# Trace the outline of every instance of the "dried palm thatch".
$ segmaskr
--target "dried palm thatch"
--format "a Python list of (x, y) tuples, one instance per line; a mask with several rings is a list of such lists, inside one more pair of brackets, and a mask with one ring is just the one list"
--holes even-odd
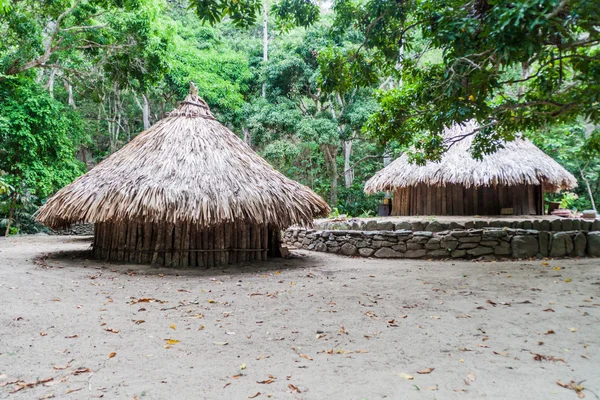
[[(482, 160), (474, 160), (468, 151), (473, 141), (473, 134), (452, 145), (440, 162), (429, 162), (423, 166), (409, 163), (408, 154), (404, 154), (372, 177), (365, 183), (365, 192), (369, 194), (422, 184), (432, 186), (461, 185), (467, 188), (472, 187), (490, 186), (541, 185), (547, 191), (559, 191), (563, 189), (570, 189), (577, 186), (576, 178), (525, 138), (518, 138), (513, 141), (504, 143), (504, 147), (493, 154), (485, 155)], [(466, 123), (454, 125), (443, 132), (444, 140), (450, 140), (468, 134), (479, 127), (474, 120)]]
[(59, 191), (42, 207), (38, 215), (39, 221), (53, 228), (63, 228), (78, 222), (119, 224), (125, 220), (129, 223), (179, 224), (194, 225), (198, 230), (234, 222), (282, 228), (295, 224), (310, 225), (315, 217), (326, 215), (330, 210), (326, 202), (307, 187), (287, 178), (272, 167), (226, 127), (216, 121), (205, 102), (197, 96), (197, 91), (192, 83), (192, 90), (179, 107), (87, 173)]

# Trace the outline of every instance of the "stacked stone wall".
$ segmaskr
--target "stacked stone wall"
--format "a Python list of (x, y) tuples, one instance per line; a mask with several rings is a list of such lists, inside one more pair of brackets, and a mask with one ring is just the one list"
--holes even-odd
[[(600, 257), (600, 221), (566, 220), (555, 221), (516, 221), (517, 226), (523, 223), (523, 227), (498, 227), (494, 226), (476, 227), (477, 221), (468, 229), (469, 223), (463, 224), (454, 223), (444, 224), (437, 222), (388, 222), (368, 221), (363, 225), (366, 230), (354, 229), (313, 229), (291, 228), (284, 232), (283, 239), (285, 244), (300, 248), (322, 252), (337, 253), (350, 256), (385, 258), (488, 258), (571, 257)], [(338, 223), (330, 221), (328, 227), (335, 228)]]

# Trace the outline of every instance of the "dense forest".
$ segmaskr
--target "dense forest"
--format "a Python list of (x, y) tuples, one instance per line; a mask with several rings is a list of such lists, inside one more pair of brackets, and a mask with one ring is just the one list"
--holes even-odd
[(258, 1), (254, 0), (0, 0), (0, 229), (28, 233), (43, 230), (32, 216), (45, 199), (105, 158), (171, 111), (185, 96), (192, 80), (216, 117), (282, 173), (312, 188), (329, 202), (335, 213), (357, 216), (374, 216), (381, 196), (365, 196), (363, 184), (389, 160), (408, 150), (416, 163), (439, 159), (449, 145), (439, 137), (444, 126), (476, 118), (482, 128), (473, 133), (472, 155), (477, 158), (496, 150), (504, 142), (522, 133), (579, 179), (579, 187), (572, 193), (548, 194), (570, 208), (587, 209), (600, 200), (600, 1), (530, 0), (517, 2), (416, 0), (410, 1), (364, 0), (318, 3), (307, 0)]

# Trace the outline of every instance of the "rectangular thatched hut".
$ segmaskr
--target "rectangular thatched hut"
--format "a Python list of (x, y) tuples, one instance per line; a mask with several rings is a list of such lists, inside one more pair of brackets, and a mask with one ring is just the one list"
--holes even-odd
[(457, 142), (447, 151), (439, 162), (430, 162), (422, 166), (410, 163), (407, 153), (401, 156), (370, 179), (365, 186), (365, 191), (370, 194), (380, 191), (391, 191), (393, 194), (391, 214), (397, 216), (436, 215), (499, 215), (503, 214), (524, 215), (540, 215), (544, 213), (544, 192), (574, 188), (577, 184), (576, 178), (524, 137), (507, 143), (495, 153), (484, 156), (482, 160), (474, 160), (468, 151), (474, 137), (468, 134), (476, 129), (478, 125), (473, 121), (444, 130), (443, 135), (447, 140), (465, 136), (461, 141)]

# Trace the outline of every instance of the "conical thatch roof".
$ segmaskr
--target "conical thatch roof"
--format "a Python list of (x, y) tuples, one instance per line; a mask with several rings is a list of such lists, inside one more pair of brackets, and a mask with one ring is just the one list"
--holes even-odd
[(87, 173), (56, 193), (40, 210), (37, 220), (53, 228), (62, 228), (78, 222), (112, 222), (126, 220), (141, 222), (169, 223), (188, 222), (207, 227), (226, 222), (241, 221), (256, 224), (271, 224), (281, 228), (295, 224), (310, 225), (315, 217), (326, 215), (330, 210), (326, 202), (307, 187), (287, 178), (278, 172), (226, 127), (216, 121), (205, 102), (199, 98), (192, 83), (192, 91), (179, 107)]
[[(504, 147), (493, 154), (485, 155), (481, 161), (473, 159), (468, 151), (473, 141), (473, 134), (452, 145), (439, 162), (428, 162), (423, 166), (410, 163), (406, 153), (401, 156), (368, 180), (365, 186), (365, 192), (370, 194), (380, 191), (394, 190), (396, 188), (412, 186), (422, 183), (429, 185), (442, 186), (449, 184), (459, 184), (468, 187), (474, 186), (511, 185), (523, 184), (536, 185), (543, 184), (546, 191), (558, 191), (562, 189), (570, 189), (578, 185), (574, 176), (525, 138), (518, 138), (513, 141), (504, 143)], [(443, 132), (443, 136), (446, 140), (466, 135), (479, 127), (474, 120), (466, 123), (454, 125)]]

